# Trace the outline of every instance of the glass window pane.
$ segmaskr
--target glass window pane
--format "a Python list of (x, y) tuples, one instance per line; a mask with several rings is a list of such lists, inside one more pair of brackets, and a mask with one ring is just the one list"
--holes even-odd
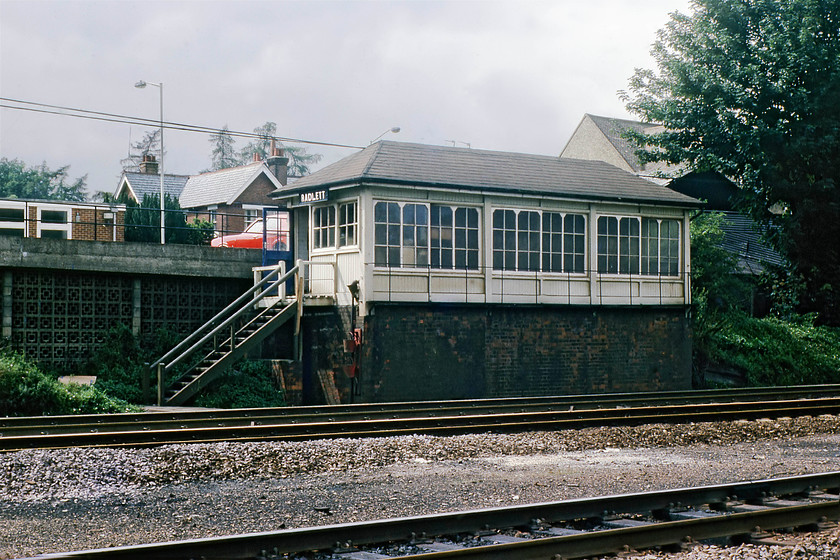
[(465, 210), (460, 208), (455, 212), (455, 226), (460, 228), (466, 227), (466, 222), (467, 222)]
[(468, 227), (477, 229), (479, 226), (478, 217), (478, 213), (477, 209), (471, 208), (473, 209), (467, 209), (468, 223)]
[(478, 247), (479, 233), (477, 229), (469, 229), (468, 232), (467, 246), (472, 249), (477, 249)]
[(502, 230), (494, 229), (492, 233), (493, 249), (496, 250), (500, 250), (504, 248), (504, 233)]
[(504, 214), (502, 210), (494, 210), (493, 214), (492, 227), (495, 229), (502, 229), (504, 226)]
[(388, 245), (393, 245), (400, 246), (400, 225), (388, 225)]
[(406, 204), (403, 209), (403, 223), (408, 225), (409, 224), (415, 224), (415, 205), (411, 204)]

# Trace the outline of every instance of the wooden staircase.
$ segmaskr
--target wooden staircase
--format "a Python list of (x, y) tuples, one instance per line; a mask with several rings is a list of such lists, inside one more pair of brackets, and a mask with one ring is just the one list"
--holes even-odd
[[(283, 284), (292, 277), (299, 286), (298, 265), (284, 274), (282, 262), (253, 287), (152, 365), (153, 372), (157, 372), (158, 384), (158, 405), (182, 405), (194, 397), (252, 349), (290, 319), (298, 316), (302, 309), (302, 289), (296, 289), (297, 298), (287, 298), (282, 292)], [(203, 353), (203, 357), (194, 365), (190, 367), (171, 384), (165, 387), (165, 379), (176, 365)]]

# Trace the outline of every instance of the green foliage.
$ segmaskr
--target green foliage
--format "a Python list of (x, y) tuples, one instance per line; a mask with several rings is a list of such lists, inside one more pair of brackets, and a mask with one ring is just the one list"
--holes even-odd
[(792, 263), (807, 286), (800, 309), (819, 312), (821, 321), (840, 325), (840, 299), (838, 295), (840, 268), (840, 210), (840, 89), (840, 3), (815, 0), (780, 2), (773, 0), (694, 0), (691, 15), (676, 13), (660, 32), (653, 53), (659, 71), (639, 70), (631, 79), (625, 99), (628, 109), (646, 121), (664, 124), (665, 132), (638, 140), (650, 148), (639, 155), (645, 160), (681, 163), (694, 170), (715, 170), (736, 181), (741, 190), (741, 204), (760, 225), (774, 225), (771, 241)]
[(0, 416), (27, 416), (126, 412), (138, 410), (125, 402), (108, 396), (96, 386), (64, 385), (40, 370), (31, 362), (17, 354), (5, 350), (0, 355)]
[[(179, 343), (182, 337), (178, 333), (165, 329), (158, 329), (152, 336), (137, 338), (128, 326), (120, 324), (108, 330), (102, 345), (80, 369), (83, 375), (97, 376), (96, 387), (111, 396), (136, 404), (144, 404), (142, 389), (143, 377), (148, 374), (147, 366)], [(156, 378), (153, 373), (150, 383), (150, 391), (154, 396), (156, 389)]]
[(80, 202), (86, 200), (85, 186), (86, 175), (71, 183), (67, 172), (70, 166), (64, 166), (54, 170), (50, 170), (45, 162), (38, 166), (28, 167), (20, 160), (10, 160), (6, 158), (0, 158), (0, 197), (5, 198), (38, 199), (58, 200)]
[(730, 312), (721, 316), (716, 330), (708, 331), (703, 338), (695, 343), (705, 359), (712, 363), (730, 365), (746, 373), (748, 384), (752, 386), (763, 386), (840, 383), (840, 328), (813, 325), (813, 316), (800, 317), (795, 321), (783, 321), (774, 317), (757, 319), (740, 312)]
[(143, 403), (142, 394), (142, 377), (147, 369), (144, 363), (148, 361), (148, 356), (142, 349), (128, 326), (118, 325), (108, 331), (104, 342), (88, 362), (82, 368), (83, 375), (97, 376), (96, 387), (111, 396), (133, 403)]
[[(126, 208), (125, 221), (126, 226), (125, 235), (126, 241), (135, 242), (160, 243), (160, 196), (146, 194), (139, 205), (131, 199), (125, 199)], [(214, 229), (211, 223), (203, 220), (187, 223), (185, 214), (181, 210), (178, 200), (167, 193), (165, 197), (165, 227), (166, 243), (201, 245), (208, 245), (214, 234)]]
[(319, 162), (322, 158), (322, 154), (309, 154), (305, 148), (298, 146), (285, 145), (284, 148), (286, 156), (289, 157), (288, 177), (301, 177), (310, 173), (311, 166)]
[(206, 220), (197, 219), (187, 223), (188, 231), (187, 229), (186, 243), (196, 245), (209, 245), (215, 234), (215, 229), (214, 224)]
[(211, 170), (218, 170), (234, 167), (240, 165), (240, 158), (235, 149), (235, 142), (229, 131), (228, 125), (225, 125), (218, 133), (211, 135), (209, 140), (213, 147), (211, 155)]
[(775, 317), (785, 320), (795, 320), (798, 316), (797, 310), (807, 289), (804, 278), (796, 270), (784, 269), (768, 270), (759, 280), (761, 287), (770, 295), (771, 303), (771, 312)]
[(698, 323), (702, 328), (705, 320), (712, 321), (715, 314), (721, 311), (744, 306), (750, 299), (750, 286), (744, 276), (736, 274), (736, 264), (735, 257), (721, 247), (724, 235), (722, 228), (724, 216), (719, 213), (704, 213), (695, 216), (690, 225), (691, 243), (691, 278), (692, 298), (697, 314), (702, 318)]
[[(142, 398), (142, 377), (147, 374), (146, 364), (153, 362), (180, 342), (181, 336), (172, 331), (160, 329), (152, 336), (139, 339), (124, 324), (109, 330), (104, 344), (82, 369), (83, 374), (97, 376), (96, 388), (109, 395), (133, 403), (144, 404)], [(267, 362), (242, 360), (196, 398), (194, 405), (215, 408), (239, 408), (281, 406), (285, 404), (283, 393), (278, 387)], [(190, 364), (185, 364), (172, 373), (165, 382), (173, 382)], [(156, 379), (153, 375), (150, 385), (152, 393), (156, 392)]]
[(707, 363), (731, 368), (745, 373), (749, 386), (793, 385), (840, 382), (840, 329), (813, 325), (813, 316), (803, 318), (792, 312), (803, 285), (795, 276), (769, 275), (766, 287), (772, 291), (776, 316), (759, 319), (748, 316), (743, 310), (750, 297), (751, 285), (742, 275), (736, 274), (734, 257), (721, 248), (723, 215), (714, 213), (705, 213), (694, 217), (691, 225), (692, 284), (694, 351), (694, 363), (700, 372)]
[(244, 408), (285, 406), (285, 396), (273, 376), (268, 362), (262, 361), (240, 361), (218, 380), (212, 384), (208, 390), (198, 396), (195, 401), (196, 406), (215, 408)]

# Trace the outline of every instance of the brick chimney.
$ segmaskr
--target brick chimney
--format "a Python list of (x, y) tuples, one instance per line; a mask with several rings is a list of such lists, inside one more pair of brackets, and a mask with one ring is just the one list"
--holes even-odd
[(276, 147), (275, 140), (272, 139), (270, 147), (270, 155), (266, 160), (266, 164), (271, 171), (282, 185), (286, 185), (288, 178), (288, 166), (289, 158), (285, 157), (282, 149)]
[(154, 155), (148, 154), (144, 154), (141, 162), (139, 166), (141, 173), (148, 174), (158, 174), (158, 163)]

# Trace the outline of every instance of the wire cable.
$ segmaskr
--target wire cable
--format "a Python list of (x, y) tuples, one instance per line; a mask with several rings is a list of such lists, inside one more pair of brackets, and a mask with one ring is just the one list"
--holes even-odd
[[(3, 108), (48, 114), (133, 125), (157, 127), (162, 126), (167, 129), (208, 134), (218, 134), (224, 132), (234, 137), (261, 139), (266, 138), (272, 138), (282, 142), (286, 142), (355, 149), (363, 149), (364, 146), (351, 145), (338, 143), (294, 138), (279, 136), (268, 136), (252, 132), (226, 130), (198, 125), (157, 120), (139, 117), (41, 103), (4, 97), (0, 97), (0, 101), (7, 102), (0, 104), (0, 108)], [(19, 105), (11, 105), (7, 103), (13, 103)]]

